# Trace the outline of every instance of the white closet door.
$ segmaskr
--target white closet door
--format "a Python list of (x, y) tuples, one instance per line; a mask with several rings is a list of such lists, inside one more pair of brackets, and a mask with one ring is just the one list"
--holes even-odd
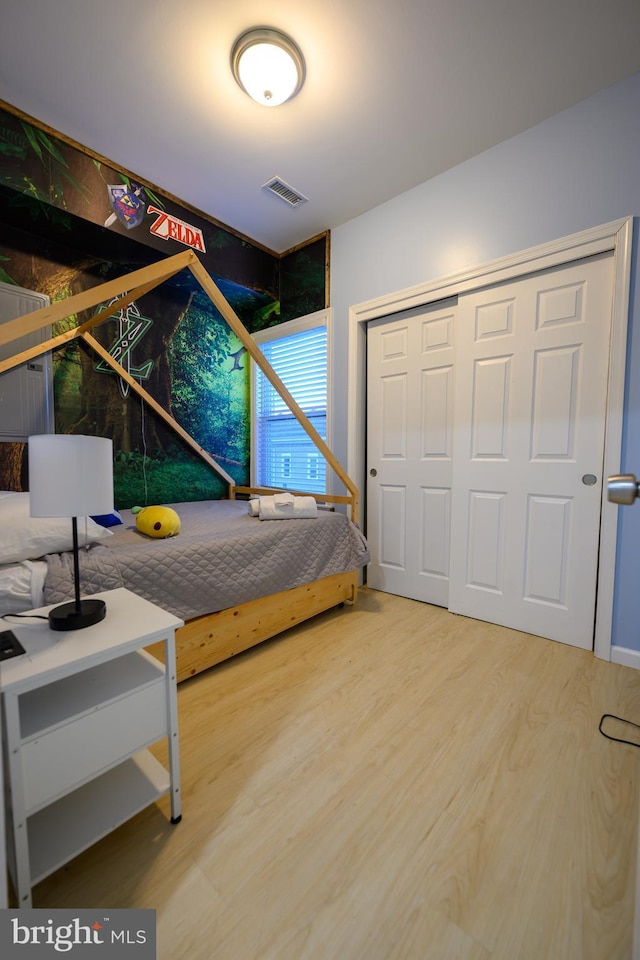
[(448, 591), (453, 409), (453, 345), (455, 301), (403, 314), (400, 319), (380, 320), (368, 325), (368, 427), (367, 534), (372, 547), (372, 561), (367, 570), (367, 583), (374, 588), (447, 607)]
[(613, 256), (606, 254), (459, 297), (456, 327), (456, 380), (449, 609), (455, 612), (590, 649), (593, 642), (612, 294)]

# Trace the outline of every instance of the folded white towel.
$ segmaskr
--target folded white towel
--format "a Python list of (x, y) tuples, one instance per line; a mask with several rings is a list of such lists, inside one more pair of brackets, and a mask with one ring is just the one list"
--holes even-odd
[(262, 520), (295, 519), (309, 519), (317, 517), (317, 506), (315, 498), (311, 496), (295, 496), (285, 493), (268, 496), (263, 496), (248, 502), (248, 511), (251, 516), (257, 516)]
[(294, 497), (294, 518), (317, 518), (318, 513), (317, 504), (315, 498), (311, 496)]

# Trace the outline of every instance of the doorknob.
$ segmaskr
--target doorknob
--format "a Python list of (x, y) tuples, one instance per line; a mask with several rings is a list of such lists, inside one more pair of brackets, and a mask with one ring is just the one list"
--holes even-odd
[(626, 474), (622, 475), (616, 475), (608, 477), (607, 486), (607, 496), (609, 501), (623, 505), (632, 505), (637, 497), (640, 496), (640, 485), (633, 474)]

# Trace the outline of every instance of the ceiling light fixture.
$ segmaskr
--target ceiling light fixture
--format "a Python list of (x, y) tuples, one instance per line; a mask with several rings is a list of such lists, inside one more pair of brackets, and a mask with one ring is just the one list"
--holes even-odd
[(305, 77), (305, 65), (301, 51), (292, 39), (280, 31), (270, 28), (256, 28), (243, 33), (236, 41), (232, 51), (231, 60), (233, 75), (240, 86), (257, 102), (266, 106), (277, 106), (292, 98), (302, 87)]

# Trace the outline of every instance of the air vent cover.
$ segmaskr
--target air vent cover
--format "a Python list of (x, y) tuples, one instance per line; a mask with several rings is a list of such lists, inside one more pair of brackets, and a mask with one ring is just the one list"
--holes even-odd
[(289, 205), (295, 207), (307, 202), (308, 198), (292, 187), (279, 177), (275, 176), (262, 185), (262, 189), (272, 193), (277, 196)]

